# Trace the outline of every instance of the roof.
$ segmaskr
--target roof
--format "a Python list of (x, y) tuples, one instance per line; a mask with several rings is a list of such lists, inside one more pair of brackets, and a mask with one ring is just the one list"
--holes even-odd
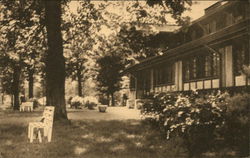
[[(227, 36), (232, 36), (236, 33), (239, 32), (243, 32), (243, 33), (247, 32), (247, 27), (249, 27), (250, 23), (250, 19), (246, 19), (246, 20), (237, 24), (227, 27), (216, 32), (212, 34), (207, 35), (200, 38), (181, 45), (177, 47), (166, 51), (164, 55), (156, 56), (148, 58), (144, 60), (137, 64), (129, 66), (125, 71), (125, 73), (136, 69), (140, 69), (140, 67), (147, 67), (157, 62), (159, 62), (171, 57), (171, 56), (175, 55), (186, 52), (189, 50), (196, 49), (194, 48), (200, 47), (212, 42), (213, 41), (223, 38), (227, 38)], [(208, 14), (194, 21), (191, 25), (198, 22), (211, 15), (214, 14), (211, 10)], [(223, 5), (217, 9), (216, 8), (217, 11), (222, 9), (234, 3), (233, 1), (231, 4), (231, 2), (224, 5)]]

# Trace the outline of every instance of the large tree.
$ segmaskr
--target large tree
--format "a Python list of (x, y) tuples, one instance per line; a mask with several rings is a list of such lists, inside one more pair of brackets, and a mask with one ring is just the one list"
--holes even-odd
[(120, 89), (121, 87), (120, 83), (121, 79), (121, 74), (120, 72), (124, 69), (124, 65), (122, 59), (122, 57), (117, 54), (114, 53), (116, 52), (112, 52), (110, 55), (106, 55), (102, 57), (100, 57), (97, 61), (98, 66), (99, 64), (99, 69), (98, 73), (97, 78), (99, 89), (99, 91), (105, 94), (109, 101), (110, 96), (111, 98), (111, 106), (114, 106), (114, 93)]
[(11, 73), (13, 75), (6, 75), (3, 80), (8, 86), (8, 82), (6, 77), (10, 77), (9, 79), (11, 82), (10, 92), (14, 97), (14, 109), (19, 110), (19, 100), (20, 86), (22, 81), (20, 77), (23, 72), (24, 68), (28, 65), (32, 65), (32, 62), (27, 61), (27, 57), (31, 55), (32, 49), (37, 49), (36, 44), (32, 43), (34, 37), (39, 37), (39, 33), (42, 28), (37, 24), (39, 24), (39, 20), (36, 14), (32, 14), (33, 12), (32, 6), (33, 2), (29, 1), (24, 9), (19, 5), (18, 1), (6, 1), (4, 0), (0, 2), (1, 6), (1, 10), (0, 14), (3, 15), (0, 23), (1, 29), (0, 38), (1, 42), (0, 51), (1, 51), (0, 58), (2, 70), (5, 72)]
[(81, 96), (83, 95), (82, 92), (83, 87), (82, 86), (83, 81), (87, 78), (87, 75), (83, 75), (86, 73), (85, 65), (87, 61), (87, 57), (90, 51), (92, 51), (95, 41), (96, 33), (100, 27), (99, 23), (101, 18), (99, 11), (95, 9), (94, 5), (89, 1), (80, 1), (77, 9), (75, 14), (68, 9), (67, 12), (64, 16), (63, 21), (63, 31), (64, 43), (66, 62), (66, 72), (69, 77), (74, 80), (78, 81), (78, 95)]
[(47, 32), (47, 41), (48, 49), (46, 55), (46, 70), (45, 68), (46, 76), (46, 105), (55, 106), (55, 119), (67, 119), (67, 116), (65, 102), (65, 59), (63, 55), (63, 46), (61, 28), (61, 24), (62, 20), (61, 19), (62, 11), (61, 4), (62, 2), (58, 0), (59, 1), (53, 0), (55, 1), (44, 1), (45, 7), (45, 24)]

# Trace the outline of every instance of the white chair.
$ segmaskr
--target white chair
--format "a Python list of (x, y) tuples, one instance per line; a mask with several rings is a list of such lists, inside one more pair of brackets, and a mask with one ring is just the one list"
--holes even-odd
[(20, 112), (23, 111), (25, 111), (26, 106), (27, 108), (27, 110), (31, 112), (32, 110), (33, 112), (33, 102), (23, 102), (20, 106)]
[(44, 136), (46, 136), (48, 140), (48, 142), (51, 142), (52, 135), (53, 121), (54, 115), (54, 111), (55, 107), (51, 106), (46, 106), (43, 113), (42, 121), (40, 122), (30, 122), (28, 128), (28, 138), (29, 138), (31, 143), (33, 142), (34, 136), (34, 130), (36, 129), (38, 130), (38, 134), (39, 142), (42, 142), (41, 133), (41, 129), (43, 129)]

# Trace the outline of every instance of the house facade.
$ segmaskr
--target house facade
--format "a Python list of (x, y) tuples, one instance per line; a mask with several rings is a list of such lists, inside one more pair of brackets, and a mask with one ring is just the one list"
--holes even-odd
[(205, 9), (205, 15), (194, 21), (186, 28), (185, 33), (175, 33), (174, 43), (177, 44), (172, 48), (167, 50), (163, 55), (150, 58), (143, 61), (138, 64), (128, 67), (126, 71), (129, 72), (130, 80), (130, 100), (142, 99), (146, 95), (153, 92), (159, 92), (176, 91), (187, 92), (193, 89), (208, 91), (216, 89), (245, 88), (249, 89), (250, 81), (242, 72), (242, 65), (250, 65), (250, 40), (249, 36), (250, 32), (250, 9), (249, 1), (220, 1)]

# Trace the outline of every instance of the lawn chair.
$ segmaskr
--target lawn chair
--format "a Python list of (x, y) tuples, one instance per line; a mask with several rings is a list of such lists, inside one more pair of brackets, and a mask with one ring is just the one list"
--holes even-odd
[(30, 101), (31, 102), (23, 102), (20, 106), (20, 112), (22, 111), (26, 111), (25, 110), (26, 107), (28, 111), (32, 112), (33, 110), (33, 105), (34, 103)]
[(42, 142), (41, 133), (41, 129), (43, 129), (43, 135), (47, 137), (49, 143), (50, 141), (51, 143), (52, 133), (53, 122), (54, 114), (54, 108), (56, 107), (50, 106), (46, 106), (44, 110), (42, 120), (39, 122), (30, 122), (28, 128), (28, 138), (29, 138), (31, 143), (32, 143), (34, 138), (34, 134), (35, 130), (38, 130), (38, 136), (39, 142)]

